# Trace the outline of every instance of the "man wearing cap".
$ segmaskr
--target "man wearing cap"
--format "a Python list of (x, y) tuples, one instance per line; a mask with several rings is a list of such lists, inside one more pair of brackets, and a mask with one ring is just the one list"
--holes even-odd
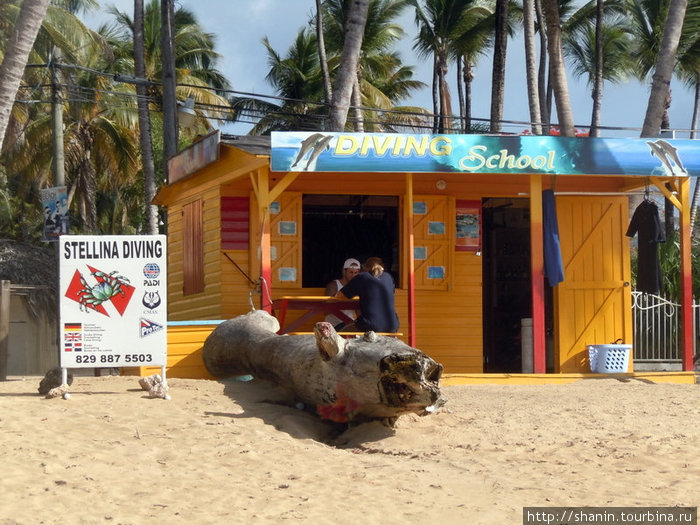
[[(328, 283), (325, 289), (325, 295), (334, 296), (351, 280), (360, 272), (361, 266), (359, 260), (352, 258), (345, 259), (343, 266), (342, 277)], [(346, 323), (334, 315), (330, 314), (325, 317), (325, 321), (329, 322), (335, 327), (336, 331), (340, 330)], [(351, 310), (343, 311), (350, 318), (355, 319), (356, 316), (355, 311)]]

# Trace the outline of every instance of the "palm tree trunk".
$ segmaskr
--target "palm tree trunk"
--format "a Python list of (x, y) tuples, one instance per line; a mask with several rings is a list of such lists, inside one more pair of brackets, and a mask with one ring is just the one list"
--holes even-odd
[(447, 58), (446, 54), (438, 57), (438, 80), (440, 99), (440, 115), (438, 129), (438, 133), (448, 133), (451, 128), (451, 100), (447, 78)]
[(525, 44), (526, 68), (527, 88), (531, 127), (532, 132), (536, 135), (542, 135), (540, 103), (539, 102), (537, 75), (535, 59), (535, 26), (534, 21), (535, 9), (534, 0), (523, 0), (524, 46)]
[(355, 122), (354, 127), (356, 132), (360, 133), (364, 133), (364, 121), (362, 109), (362, 101), (361, 96), (359, 76), (356, 75), (352, 93), (352, 102)]
[(351, 99), (353, 86), (357, 77), (357, 71), (360, 53), (369, 6), (369, 0), (352, 0), (348, 13), (345, 37), (339, 67), (333, 92), (329, 118), (329, 131), (339, 132), (344, 130)]
[(163, 103), (163, 138), (164, 174), (169, 182), (168, 169), (168, 159), (177, 153), (178, 135), (175, 68), (174, 45), (174, 9), (173, 0), (161, 0), (161, 42), (162, 65)]
[(466, 127), (465, 124), (465, 103), (464, 92), (462, 83), (463, 71), (463, 61), (462, 57), (458, 57), (457, 61), (457, 79), (458, 99), (460, 119), (459, 128), (460, 132), (464, 132)]
[(599, 132), (602, 101), (603, 79), (603, 50), (604, 46), (603, 37), (603, 26), (604, 0), (597, 0), (596, 11), (595, 41), (596, 51), (595, 75), (592, 95), (593, 101), (591, 124), (589, 134), (590, 137), (599, 137)]
[(50, 0), (24, 0), (18, 17), (9, 40), (6, 45), (4, 58), (0, 68), (0, 151), (2, 146), (9, 121), (12, 108), (28, 58), (48, 7)]
[(496, 0), (495, 17), (495, 26), (494, 49), (492, 77), (491, 109), (490, 118), (490, 132), (497, 133), (501, 131), (501, 124), (503, 112), (506, 57), (507, 49), (507, 42), (508, 0)]
[(570, 101), (565, 66), (562, 49), (562, 39), (558, 0), (543, 0), (543, 5), (547, 29), (548, 51), (551, 68), (551, 77), (561, 135), (567, 137), (574, 137), (574, 129), (573, 114)]
[(675, 63), (675, 59), (687, 6), (689, 0), (670, 0), (669, 8), (665, 24), (661, 44), (657, 58), (656, 67), (652, 79), (652, 85), (645, 118), (642, 130), (641, 137), (654, 137), (660, 133), (665, 107), (665, 103), (669, 94), (669, 86)]
[[(153, 235), (158, 233), (158, 207), (150, 204), (155, 196), (156, 189), (154, 163), (151, 136), (151, 126), (146, 87), (140, 83), (136, 85), (142, 167), (144, 178), (147, 227), (147, 233)], [(145, 64), (143, 0), (134, 0), (133, 38), (134, 42), (134, 61), (135, 77), (140, 78), (145, 78)]]
[(541, 0), (535, 0), (535, 8), (537, 20), (539, 28), (540, 46), (540, 57), (538, 69), (538, 85), (539, 103), (541, 115), (540, 121), (543, 123), (542, 133), (548, 136), (550, 127), (550, 106), (547, 94), (548, 90), (547, 80), (548, 78), (547, 53), (547, 41), (544, 17), (542, 10)]
[(433, 81), (432, 86), (433, 108), (433, 127), (432, 132), (437, 133), (439, 128), (440, 112), (440, 104), (439, 83), (438, 62), (437, 53), (434, 54), (433, 69)]
[(319, 60), (324, 85), (325, 99), (326, 103), (330, 103), (332, 99), (332, 89), (325, 48), (323, 28), (323, 17), (321, 4), (321, 0), (316, 0), (316, 31)]
[(474, 75), (470, 58), (466, 56), (464, 58), (464, 65), (463, 76), (465, 96), (465, 119), (464, 128), (466, 133), (471, 132), (471, 118), (472, 82), (474, 78)]

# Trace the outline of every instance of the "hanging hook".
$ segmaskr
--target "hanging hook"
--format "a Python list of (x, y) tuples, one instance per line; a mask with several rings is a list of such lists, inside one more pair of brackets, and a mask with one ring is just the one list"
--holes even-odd
[(649, 177), (646, 177), (645, 180), (645, 188), (644, 199), (645, 201), (649, 201), (650, 195), (650, 188)]

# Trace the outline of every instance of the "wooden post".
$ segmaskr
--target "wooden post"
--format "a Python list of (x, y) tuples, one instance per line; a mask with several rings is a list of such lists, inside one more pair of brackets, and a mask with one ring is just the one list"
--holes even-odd
[(680, 288), (681, 310), (681, 333), (682, 371), (690, 371), (694, 370), (693, 355), (693, 312), (691, 245), (690, 220), (690, 179), (686, 177), (679, 179), (679, 195), (681, 204), (679, 225), (680, 247), (680, 260), (681, 284)]
[(415, 316), (415, 273), (414, 250), (413, 210), (413, 177), (411, 173), (406, 173), (406, 198), (405, 207), (407, 230), (407, 235), (408, 273), (408, 317), (409, 327), (408, 342), (411, 347), (415, 347), (416, 343)]
[(530, 178), (530, 228), (531, 250), (531, 275), (533, 334), (533, 365), (534, 373), (546, 373), (545, 315), (544, 282), (543, 218), (542, 197), (542, 176), (533, 174)]
[(0, 283), (0, 381), (7, 381), (7, 368), (9, 344), (10, 309), (10, 281), (3, 279)]

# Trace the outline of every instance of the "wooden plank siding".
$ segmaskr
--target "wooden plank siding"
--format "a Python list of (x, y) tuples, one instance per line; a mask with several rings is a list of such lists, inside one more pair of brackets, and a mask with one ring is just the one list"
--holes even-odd
[[(205, 368), (202, 359), (202, 345), (217, 324), (193, 324), (189, 325), (168, 325), (167, 330), (167, 338), (168, 352), (166, 368), (166, 378), (214, 379)], [(147, 376), (161, 373), (161, 367), (144, 366), (140, 367), (121, 368), (121, 375), (130, 375)]]
[(221, 264), (221, 244), (220, 229), (221, 225), (220, 192), (219, 187), (214, 187), (197, 196), (202, 202), (202, 214), (204, 253), (204, 290), (200, 293), (183, 295), (184, 276), (182, 206), (195, 199), (190, 198), (186, 201), (178, 201), (168, 206), (168, 320), (218, 319), (222, 317), (221, 294), (222, 285)]

